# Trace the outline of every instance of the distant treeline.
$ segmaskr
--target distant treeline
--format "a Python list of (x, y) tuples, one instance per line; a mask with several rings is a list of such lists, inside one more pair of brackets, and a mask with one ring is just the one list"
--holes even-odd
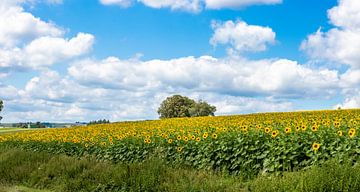
[(43, 123), (39, 122), (32, 123), (34, 122), (27, 122), (25, 123), (16, 123), (12, 125), (12, 127), (23, 128), (44, 128), (48, 127)]
[(92, 121), (91, 120), (88, 124), (88, 125), (101, 124), (106, 124), (110, 123), (110, 121), (105, 119), (102, 120)]

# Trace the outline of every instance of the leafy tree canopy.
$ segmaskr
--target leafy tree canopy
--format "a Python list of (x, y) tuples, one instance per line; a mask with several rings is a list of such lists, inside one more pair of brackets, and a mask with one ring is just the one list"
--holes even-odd
[(184, 96), (178, 95), (174, 95), (172, 96), (167, 98), (163, 101), (158, 109), (158, 115), (159, 113), (161, 119), (167, 118), (186, 117), (212, 116), (214, 116), (215, 110), (216, 112), (216, 107), (211, 105), (204, 101), (201, 101), (197, 102)]
[[(3, 102), (4, 101), (0, 100), (0, 113), (2, 111), (3, 107)], [(0, 122), (2, 120), (2, 116), (0, 116)]]

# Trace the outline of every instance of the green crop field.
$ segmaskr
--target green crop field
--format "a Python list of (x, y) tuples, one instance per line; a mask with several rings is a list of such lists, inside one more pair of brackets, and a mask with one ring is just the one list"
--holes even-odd
[(319, 191), (360, 191), (360, 138), (359, 134), (360, 124), (360, 108), (351, 110), (332, 110), (253, 114), (247, 115), (170, 119), (150, 121), (125, 122), (59, 129), (45, 129), (29, 131), (22, 129), (3, 129), (4, 134), (0, 135), (0, 182), (11, 186), (18, 185), (58, 191), (254, 191)]

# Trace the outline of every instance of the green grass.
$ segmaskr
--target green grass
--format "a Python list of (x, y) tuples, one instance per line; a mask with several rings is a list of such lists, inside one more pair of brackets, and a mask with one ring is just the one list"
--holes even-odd
[(226, 191), (230, 192), (235, 191), (248, 191), (263, 192), (281, 191), (285, 192), (292, 191), (299, 192), (324, 191), (360, 191), (360, 165), (351, 163), (340, 163), (333, 159), (320, 166), (314, 166), (305, 170), (292, 172), (284, 172), (280, 174), (262, 175), (256, 176), (250, 180), (245, 180), (239, 176), (208, 170), (198, 170), (188, 167), (179, 166), (179, 167), (167, 165), (164, 161), (157, 159), (149, 159), (141, 163), (121, 163), (115, 164), (108, 162), (100, 162), (89, 156), (78, 158), (61, 155), (52, 155), (48, 153), (40, 152), (28, 152), (17, 149), (5, 148), (0, 148), (0, 186), (14, 186), (12, 187), (0, 187), (0, 192), (4, 191), (29, 192), (56, 192), (107, 191), (105, 192), (118, 191), (163, 191), (167, 192), (198, 191), (215, 192)]
[(27, 187), (21, 186), (16, 186), (10, 187), (0, 186), (0, 192), (52, 192), (49, 190), (41, 190)]
[(27, 131), (43, 130), (45, 129), (43, 128), (34, 128), (30, 129), (24, 128), (0, 128), (0, 135), (5, 134), (18, 132)]
[(91, 157), (78, 158), (70, 157), (63, 155), (53, 155), (42, 152), (28, 152), (15, 149), (8, 149), (4, 148), (0, 150), (0, 185), (9, 186), (14, 186), (19, 185), (32, 188), (63, 192), (71, 191), (110, 191), (167, 191), (171, 192), (184, 191), (207, 191), (211, 192), (224, 191), (242, 191), (244, 186), (239, 178), (224, 174), (181, 167), (175, 167), (169, 166), (161, 160), (155, 159), (149, 159), (142, 163), (114, 164), (107, 162), (100, 162)]

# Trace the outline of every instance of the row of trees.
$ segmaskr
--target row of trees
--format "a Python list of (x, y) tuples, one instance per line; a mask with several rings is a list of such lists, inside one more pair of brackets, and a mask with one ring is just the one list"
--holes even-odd
[(106, 124), (110, 123), (110, 121), (105, 119), (101, 120), (95, 121), (91, 121), (87, 124), (89, 125), (100, 124)]
[(22, 128), (46, 128), (46, 127), (43, 123), (39, 122), (34, 122), (36, 123), (30, 122), (26, 122), (28, 123), (17, 123), (12, 125), (13, 127)]

